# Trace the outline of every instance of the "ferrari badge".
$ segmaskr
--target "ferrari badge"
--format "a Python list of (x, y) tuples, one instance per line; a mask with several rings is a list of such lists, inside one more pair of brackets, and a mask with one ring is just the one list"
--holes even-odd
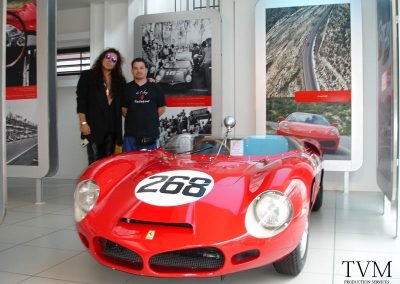
[(149, 230), (147, 234), (145, 239), (148, 240), (153, 240), (153, 239), (155, 235), (155, 231), (153, 230)]

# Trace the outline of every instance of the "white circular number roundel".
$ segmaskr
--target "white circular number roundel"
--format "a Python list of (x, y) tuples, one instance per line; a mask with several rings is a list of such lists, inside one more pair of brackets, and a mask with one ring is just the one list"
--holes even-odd
[(175, 206), (194, 202), (199, 200), (208, 194), (212, 190), (214, 183), (213, 177), (203, 172), (187, 170), (178, 170), (163, 172), (147, 177), (138, 183), (135, 189), (135, 194), (138, 199), (146, 203), (158, 206)]

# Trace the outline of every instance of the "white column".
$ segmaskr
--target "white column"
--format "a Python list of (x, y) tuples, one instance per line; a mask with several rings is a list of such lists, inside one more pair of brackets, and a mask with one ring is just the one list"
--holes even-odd
[(130, 72), (131, 68), (130, 67), (130, 63), (134, 58), (134, 22), (137, 17), (141, 15), (144, 15), (144, 1), (146, 0), (129, 0), (128, 9), (128, 34), (126, 38), (127, 42), (128, 51), (126, 55), (125, 56), (127, 64), (125, 66), (127, 71), (126, 71), (128, 75), (127, 78), (128, 81), (132, 80), (132, 77)]
[(90, 6), (90, 46), (91, 52), (90, 50), (91, 57), (90, 59), (92, 64), (94, 63), (98, 56), (104, 48), (104, 33), (105, 29), (104, 18), (104, 4), (96, 3), (91, 3)]
[(220, 9), (221, 17), (223, 20), (221, 24), (221, 42), (222, 64), (222, 70), (221, 74), (222, 84), (222, 115), (221, 113), (222, 120), (229, 115), (233, 116), (237, 119), (235, 111), (235, 105), (236, 97), (234, 80), (235, 76), (235, 17), (235, 4), (233, 0), (220, 1)]
[(235, 114), (237, 123), (235, 129), (236, 134), (242, 135), (253, 134), (256, 132), (255, 125), (256, 117), (254, 109), (256, 104), (255, 99), (255, 36), (253, 32), (255, 24), (255, 5), (258, 0), (250, 0), (246, 1), (234, 1), (234, 19), (235, 23), (234, 27), (235, 31), (234, 45), (235, 55), (234, 53), (235, 63), (235, 76), (230, 81), (235, 87)]

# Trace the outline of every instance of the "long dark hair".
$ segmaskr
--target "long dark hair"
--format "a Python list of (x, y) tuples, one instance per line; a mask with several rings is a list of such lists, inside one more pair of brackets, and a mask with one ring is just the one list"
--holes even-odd
[(102, 70), (103, 66), (102, 64), (105, 57), (107, 53), (114, 53), (118, 56), (118, 61), (116, 62), (114, 67), (111, 72), (112, 84), (111, 90), (113, 97), (119, 96), (125, 87), (126, 81), (122, 71), (122, 64), (124, 60), (120, 53), (117, 49), (113, 48), (107, 48), (98, 56), (95, 62), (92, 67), (93, 73), (94, 71), (95, 80), (99, 82), (103, 82), (103, 74)]

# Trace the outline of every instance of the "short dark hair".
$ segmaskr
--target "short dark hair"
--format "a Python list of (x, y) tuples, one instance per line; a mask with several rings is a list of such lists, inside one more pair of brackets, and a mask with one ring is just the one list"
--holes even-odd
[(133, 68), (134, 63), (141, 62), (145, 65), (145, 68), (148, 69), (148, 66), (146, 62), (143, 58), (139, 57), (134, 59), (133, 59), (131, 63), (131, 68)]

